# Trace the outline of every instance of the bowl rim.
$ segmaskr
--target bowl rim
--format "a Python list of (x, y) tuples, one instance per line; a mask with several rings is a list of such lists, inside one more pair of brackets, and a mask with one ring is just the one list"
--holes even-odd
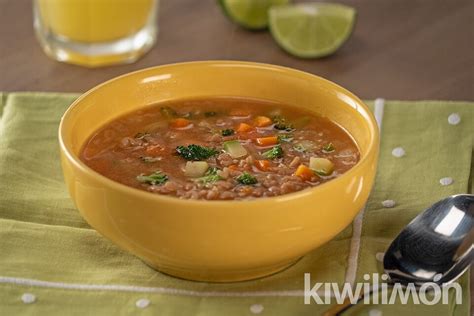
[[(297, 199), (304, 196), (314, 194), (330, 185), (335, 185), (344, 179), (352, 176), (359, 169), (366, 164), (370, 153), (379, 149), (380, 136), (378, 126), (374, 115), (367, 105), (350, 91), (335, 83), (329, 80), (314, 74), (300, 70), (288, 67), (266, 63), (228, 60), (207, 60), (205, 61), (194, 61), (173, 63), (149, 67), (126, 73), (108, 80), (100, 84), (95, 86), (82, 94), (69, 106), (62, 116), (59, 124), (58, 135), (60, 150), (70, 162), (83, 173), (95, 178), (106, 186), (119, 191), (122, 193), (136, 195), (142, 199), (160, 202), (165, 202), (181, 204), (184, 206), (196, 204), (214, 206), (227, 206), (233, 203), (238, 203), (241, 207), (245, 204), (262, 204)], [(79, 156), (73, 153), (71, 148), (66, 145), (64, 140), (66, 132), (65, 127), (65, 123), (75, 108), (79, 106), (84, 99), (103, 87), (126, 77), (131, 77), (141, 73), (164, 69), (169, 67), (192, 66), (194, 65), (209, 66), (233, 66), (264, 69), (283, 72), (290, 74), (309, 77), (326, 83), (343, 93), (351, 99), (356, 101), (358, 105), (357, 111), (366, 121), (371, 132), (367, 151), (354, 166), (340, 176), (322, 184), (312, 187), (289, 193), (271, 197), (262, 197), (238, 200), (220, 200), (182, 199), (178, 197), (152, 193), (117, 182), (99, 173), (88, 166), (80, 160)], [(363, 108), (363, 112), (360, 111), (359, 106)], [(354, 140), (357, 146), (360, 145)]]

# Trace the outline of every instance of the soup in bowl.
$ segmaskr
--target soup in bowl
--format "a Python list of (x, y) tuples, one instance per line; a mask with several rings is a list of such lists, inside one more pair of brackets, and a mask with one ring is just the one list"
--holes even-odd
[(69, 191), (77, 207), (88, 223), (106, 237), (160, 271), (187, 279), (219, 282), (245, 280), (271, 274), (290, 265), (303, 255), (328, 241), (347, 226), (366, 202), (374, 180), (378, 151), (378, 130), (371, 112), (359, 99), (346, 90), (322, 78), (296, 70), (277, 66), (244, 62), (212, 61), (175, 64), (146, 69), (113, 79), (87, 92), (72, 104), (62, 119), (59, 133), (63, 171)]

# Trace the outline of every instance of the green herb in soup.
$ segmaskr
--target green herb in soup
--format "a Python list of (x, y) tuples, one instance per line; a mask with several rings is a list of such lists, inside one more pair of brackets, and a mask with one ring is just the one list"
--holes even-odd
[(279, 135), (278, 136), (278, 140), (280, 143), (283, 142), (289, 142), (293, 141), (293, 135), (291, 134), (281, 134)]
[(208, 169), (205, 175), (205, 176), (202, 177), (198, 179), (200, 181), (204, 183), (212, 183), (217, 181), (222, 180), (222, 178), (218, 173), (219, 170), (215, 167), (211, 167), (213, 168)]
[(341, 175), (357, 163), (359, 159), (359, 152), (350, 135), (336, 124), (325, 118), (292, 106), (261, 100), (225, 97), (192, 99), (162, 103), (128, 114), (109, 123), (93, 134), (82, 149), (80, 157), (88, 166), (105, 176), (120, 183), (156, 194), (168, 195), (183, 199), (236, 200), (277, 196), (317, 186)]
[(335, 151), (335, 148), (333, 144), (331, 143), (329, 143), (323, 146), (323, 152), (328, 153)]
[(165, 183), (168, 179), (168, 176), (164, 174), (160, 171), (156, 171), (151, 174), (147, 175), (142, 174), (136, 177), (136, 178), (139, 182), (154, 185), (161, 185)]
[(280, 145), (276, 145), (278, 146), (275, 146), (271, 149), (263, 153), (262, 156), (266, 158), (271, 159), (279, 158), (283, 157), (283, 150), (281, 146)]
[(243, 172), (241, 175), (236, 178), (239, 183), (246, 185), (252, 185), (258, 183), (258, 181), (256, 177), (247, 172)]
[(274, 128), (278, 130), (291, 131), (293, 128), (292, 124), (287, 121), (287, 119), (281, 116), (274, 116), (273, 119), (274, 124)]
[(176, 152), (185, 159), (188, 160), (204, 160), (209, 158), (217, 154), (219, 152), (213, 148), (210, 148), (193, 144), (192, 144), (187, 146), (177, 146), (176, 148)]

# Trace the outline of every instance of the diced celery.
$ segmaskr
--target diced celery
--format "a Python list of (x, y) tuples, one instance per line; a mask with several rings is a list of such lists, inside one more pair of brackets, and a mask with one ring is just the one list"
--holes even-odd
[(330, 159), (323, 158), (311, 157), (309, 167), (313, 170), (319, 175), (326, 176), (330, 175), (333, 172), (334, 168), (334, 163), (329, 160)]
[(227, 141), (223, 143), (224, 149), (227, 153), (229, 153), (232, 158), (239, 158), (243, 157), (247, 155), (247, 151), (243, 146), (238, 140), (233, 140), (231, 141)]
[(208, 163), (204, 161), (189, 161), (186, 163), (185, 170), (185, 175), (189, 177), (195, 178), (204, 176), (209, 167)]

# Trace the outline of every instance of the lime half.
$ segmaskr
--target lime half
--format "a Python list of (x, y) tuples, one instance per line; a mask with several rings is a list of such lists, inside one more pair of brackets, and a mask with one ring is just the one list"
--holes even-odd
[(356, 10), (351, 7), (343, 5), (330, 3), (305, 3), (305, 4), (274, 6), (269, 11), (269, 24), (271, 33), (278, 44), (289, 53), (298, 57), (307, 58), (313, 58), (326, 56), (335, 52), (349, 37), (352, 32), (356, 18)]
[(236, 23), (248, 29), (262, 29), (267, 27), (268, 23), (268, 11), (271, 6), (276, 5), (283, 5), (289, 3), (289, 0), (218, 0), (225, 13)]

